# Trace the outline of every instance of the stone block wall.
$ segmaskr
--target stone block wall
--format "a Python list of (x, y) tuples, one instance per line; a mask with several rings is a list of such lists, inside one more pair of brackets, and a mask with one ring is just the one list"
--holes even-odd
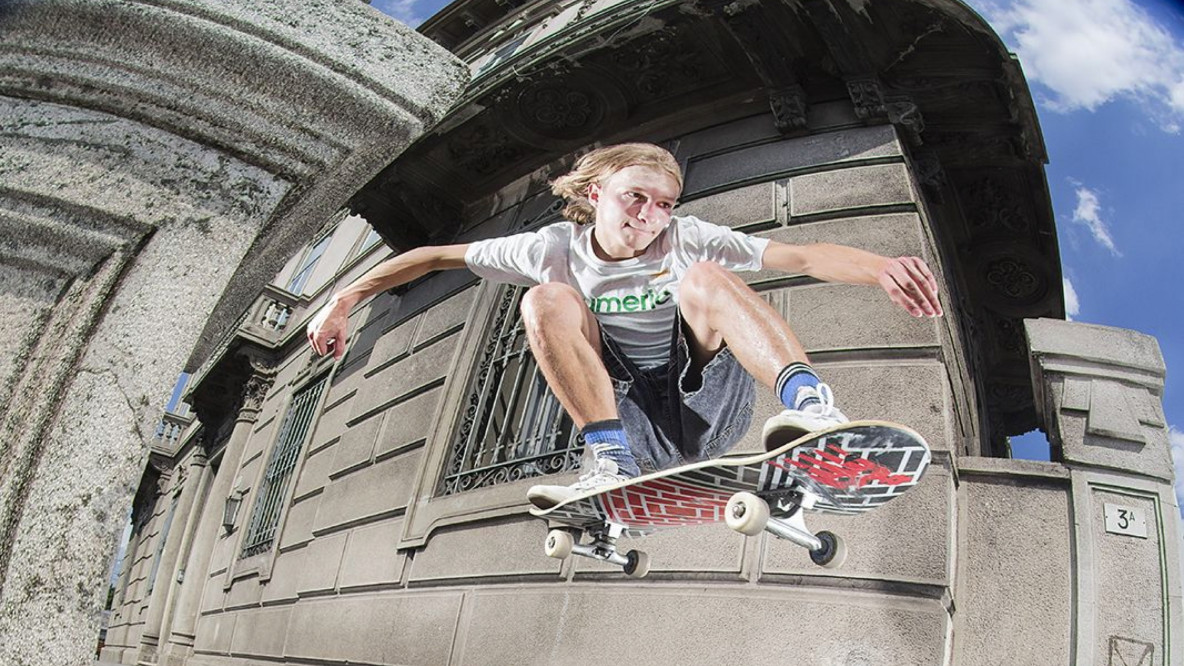
[[(819, 283), (809, 278), (757, 272), (745, 276), (790, 321), (849, 416), (906, 422), (927, 437), (936, 456), (920, 488), (864, 517), (812, 516), (809, 525), (845, 536), (851, 553), (841, 570), (819, 570), (801, 549), (766, 535), (747, 538), (715, 525), (622, 540), (621, 549), (640, 548), (652, 555), (651, 576), (641, 581), (625, 578), (619, 568), (580, 558), (556, 562), (541, 553), (547, 525), (528, 516), (524, 495), (533, 478), (444, 496), (437, 491), (480, 350), (502, 291), (461, 271), (436, 275), (398, 294), (378, 295), (352, 313), (353, 344), (346, 358), (335, 367), (292, 344), (248, 439), (235, 487), (251, 495), (293, 392), (329, 373), (321, 411), (294, 477), (276, 547), (260, 557), (241, 559), (241, 531), (220, 537), (207, 566), (193, 655), (185, 663), (203, 665), (324, 661), (424, 664), (564, 663), (594, 653), (612, 636), (614, 657), (630, 663), (884, 663), (888, 664), (1099, 663), (1175, 663), (1181, 620), (1178, 539), (1161, 406), (1163, 365), (1153, 341), (1129, 332), (1044, 320), (1029, 325), (1033, 383), (1054, 449), (1053, 463), (976, 457), (979, 415), (964, 375), (956, 311), (938, 320), (910, 318), (875, 289)], [(934, 223), (916, 199), (907, 160), (891, 127), (843, 129), (800, 139), (761, 138), (759, 123), (743, 121), (671, 142), (695, 186), (678, 211), (791, 243), (838, 242), (886, 254), (920, 254), (945, 275)], [(556, 218), (558, 210), (548, 194), (530, 194), (469, 225), (464, 240), (515, 232)], [(1108, 533), (1105, 519), (1114, 506), (1141, 512), (1148, 528), (1145, 537)], [(769, 390), (759, 390), (754, 424), (781, 408)], [(739, 450), (759, 450), (756, 429), (739, 444)], [(725, 151), (713, 132), (747, 147)], [(736, 635), (788, 637), (736, 643)]]
[[(795, 654), (812, 663), (939, 663), (951, 625), (956, 483), (950, 454), (961, 449), (976, 416), (958, 377), (944, 363), (959, 345), (953, 319), (914, 320), (875, 289), (823, 284), (808, 278), (759, 272), (745, 275), (794, 325), (849, 416), (902, 421), (918, 428), (938, 453), (924, 486), (880, 511), (861, 517), (818, 517), (810, 526), (843, 534), (851, 544), (849, 563), (837, 572), (816, 568), (801, 549), (765, 536), (746, 538), (719, 526), (679, 530), (621, 543), (651, 553), (653, 572), (642, 582), (627, 580), (619, 569), (576, 557), (562, 563), (542, 555), (546, 524), (527, 515), (524, 494), (535, 478), (441, 497), (436, 491), (499, 290), (460, 272), (435, 276), (399, 295), (382, 294), (357, 309), (351, 323), (356, 336), (347, 359), (331, 370), (298, 350), (282, 364), (246, 450), (265, 456), (289, 395), (320, 372), (331, 371), (324, 407), (306, 447), (268, 573), (236, 575), (237, 545), (217, 549), (209, 566), (210, 585), (198, 629), (192, 664), (241, 664), (253, 660), (344, 660), (368, 663), (559, 663), (598, 648), (606, 633), (620, 636), (614, 655), (633, 664), (736, 660), (732, 637), (743, 625), (751, 635), (794, 635), (821, 621), (873, 629), (877, 640), (853, 642), (840, 636), (794, 647)], [(942, 271), (929, 224), (918, 203), (904, 152), (891, 126), (845, 129), (784, 141), (765, 123), (748, 119), (670, 142), (687, 172), (688, 192), (678, 211), (790, 243), (839, 242), (887, 254), (918, 254)], [(470, 224), (462, 241), (518, 231), (557, 218), (557, 208), (537, 184), (496, 211), (482, 224)], [(743, 648), (745, 664), (784, 663), (784, 642), (755, 641)], [(755, 424), (781, 408), (769, 390), (760, 390)], [(741, 451), (760, 448), (756, 428), (739, 444)], [(242, 477), (249, 486), (261, 471), (250, 459)], [(258, 633), (282, 632), (282, 641)]]
[(957, 560), (954, 653), (957, 663), (990, 664), (1002, 661), (1059, 664), (1175, 664), (1184, 654), (1176, 640), (1184, 624), (1181, 604), (1179, 511), (1173, 490), (1167, 431), (1162, 416), (1163, 362), (1155, 339), (1132, 331), (1049, 319), (1025, 320), (1032, 365), (1033, 388), (1039, 399), (1043, 424), (1053, 446), (1053, 462), (968, 458), (959, 459), (959, 544), (964, 555)]

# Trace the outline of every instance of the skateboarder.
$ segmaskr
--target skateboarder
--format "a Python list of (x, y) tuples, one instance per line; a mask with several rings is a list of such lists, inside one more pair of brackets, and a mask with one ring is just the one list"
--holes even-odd
[(466, 267), (489, 280), (529, 286), (520, 307), (531, 350), (552, 391), (571, 417), (592, 456), (589, 468), (572, 486), (535, 486), (529, 495), (557, 503), (576, 494), (639, 475), (642, 469), (663, 469), (724, 454), (746, 433), (752, 417), (755, 380), (774, 390), (786, 409), (764, 424), (765, 439), (783, 443), (807, 432), (847, 422), (827, 385), (820, 380), (787, 322), (733, 271), (773, 270), (810, 276), (824, 281), (881, 286), (892, 301), (917, 317), (942, 315), (936, 281), (926, 263), (918, 257), (888, 258), (854, 248), (829, 244), (791, 245), (749, 235), (697, 219), (671, 215), (684, 183), (679, 165), (669, 152), (651, 144), (622, 144), (594, 150), (580, 158), (571, 172), (553, 181), (552, 191), (566, 200), (565, 220), (535, 231), (465, 244), (414, 248), (379, 265), (334, 295), (307, 327), (308, 340), (317, 354), (345, 352), (349, 311), (362, 299), (437, 270)]

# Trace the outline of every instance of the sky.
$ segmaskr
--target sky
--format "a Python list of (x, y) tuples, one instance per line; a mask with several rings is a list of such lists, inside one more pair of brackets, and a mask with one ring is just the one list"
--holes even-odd
[[(1176, 495), (1184, 507), (1184, 284), (1176, 261), (1184, 262), (1184, 22), (1184, 0), (971, 0), (967, 4), (985, 18), (1019, 59), (1036, 103), (1049, 158), (1046, 170), (1059, 237), (1067, 315), (1075, 321), (1135, 330), (1157, 338), (1168, 368), (1164, 402), (1177, 478)], [(443, 0), (374, 0), (373, 7), (414, 27), (445, 6)], [(1013, 440), (1016, 456), (1048, 459), (1047, 441), (1040, 435)]]

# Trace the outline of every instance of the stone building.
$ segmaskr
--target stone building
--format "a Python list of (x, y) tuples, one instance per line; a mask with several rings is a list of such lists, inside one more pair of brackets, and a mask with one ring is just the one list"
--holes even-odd
[[(1155, 340), (1137, 333), (1065, 322), (1057, 240), (1043, 169), (1046, 158), (1034, 107), (1018, 64), (983, 20), (956, 0), (730, 2), (465, 0), (449, 6), (419, 29), (469, 64), (473, 79), (445, 119), (369, 182), (296, 253), (192, 377), (187, 397), (196, 419), (167, 419), (135, 496), (133, 532), (102, 656), (118, 662), (237, 666), (258, 663), (461, 664), (560, 664), (595, 658), (642, 664), (1169, 664), (1182, 660), (1179, 543), (1162, 395), (1164, 368)], [(332, 292), (390, 254), (424, 244), (460, 242), (529, 230), (559, 219), (559, 205), (546, 185), (587, 148), (625, 140), (648, 140), (668, 146), (684, 166), (686, 185), (678, 211), (788, 243), (838, 242), (889, 255), (919, 254), (937, 269), (947, 317), (916, 320), (896, 308), (877, 290), (764, 272), (745, 277), (787, 317), (853, 418), (883, 418), (914, 426), (936, 452), (922, 486), (872, 515), (813, 519), (812, 525), (847, 537), (851, 556), (840, 570), (820, 569), (800, 549), (767, 536), (745, 537), (716, 526), (662, 533), (643, 539), (654, 568), (645, 580), (585, 559), (551, 560), (541, 552), (547, 526), (527, 513), (524, 490), (540, 479), (570, 481), (581, 455), (570, 426), (533, 367), (516, 314), (520, 290), (481, 282), (463, 270), (433, 275), (360, 304), (352, 315), (352, 346), (339, 364), (310, 355), (303, 325)], [(1037, 427), (1049, 434), (1052, 462), (1012, 460), (1007, 438)], [(760, 391), (754, 423), (780, 409), (770, 391)], [(739, 450), (758, 450), (757, 432), (749, 432)]]

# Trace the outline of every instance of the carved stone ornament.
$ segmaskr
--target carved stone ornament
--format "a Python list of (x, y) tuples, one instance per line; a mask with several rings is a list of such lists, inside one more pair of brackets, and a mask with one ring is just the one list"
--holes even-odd
[(703, 81), (713, 78), (714, 72), (701, 46), (679, 38), (679, 34), (671, 27), (656, 32), (626, 43), (614, 51), (613, 63), (622, 70), (632, 75), (631, 80), (643, 94), (655, 97), (676, 91), (701, 85)]
[(1023, 330), (1022, 320), (998, 315), (994, 315), (995, 332), (995, 341), (998, 348), (1012, 354), (1022, 354), (1026, 352), (1026, 341)]
[(511, 164), (522, 158), (523, 151), (506, 132), (479, 121), (472, 126), (458, 132), (448, 145), (450, 155), (458, 164), (467, 170), (482, 176), (492, 175), (504, 166)]
[(868, 120), (886, 117), (888, 113), (881, 84), (873, 78), (854, 79), (847, 82), (848, 93), (852, 101), (856, 115), (863, 120)]
[(805, 128), (807, 124), (807, 108), (805, 91), (801, 86), (796, 85), (779, 89), (771, 92), (769, 98), (775, 125), (779, 132), (786, 133)]
[(1017, 257), (1004, 257), (988, 263), (985, 268), (984, 280), (995, 292), (1010, 300), (1028, 303), (1040, 299), (1044, 294), (1047, 281), (1025, 261)]
[(970, 204), (968, 214), (973, 231), (1002, 230), (1013, 232), (1028, 232), (1032, 227), (1032, 221), (1026, 212), (1029, 208), (1016, 198), (1017, 187), (1009, 187), (990, 175), (974, 183), (968, 188)]
[(516, 101), (516, 110), (522, 121), (538, 134), (559, 139), (573, 139), (591, 134), (603, 121), (605, 114), (605, 102), (591, 87), (585, 88), (566, 85), (562, 80), (551, 80), (530, 85), (520, 92)]
[(921, 145), (921, 135), (925, 127), (923, 118), (916, 104), (911, 100), (905, 97), (894, 97), (885, 104), (889, 122), (904, 129), (906, 135), (914, 145)]
[(926, 191), (927, 195), (936, 203), (943, 203), (943, 192), (947, 185), (947, 179), (940, 159), (934, 152), (918, 152), (913, 155), (914, 169), (918, 181)]
[(274, 381), (276, 369), (275, 365), (266, 362), (259, 359), (251, 359), (250, 364), (253, 371), (244, 384), (241, 395), (242, 401), (241, 410), (258, 412), (261, 408), (263, 402)]

